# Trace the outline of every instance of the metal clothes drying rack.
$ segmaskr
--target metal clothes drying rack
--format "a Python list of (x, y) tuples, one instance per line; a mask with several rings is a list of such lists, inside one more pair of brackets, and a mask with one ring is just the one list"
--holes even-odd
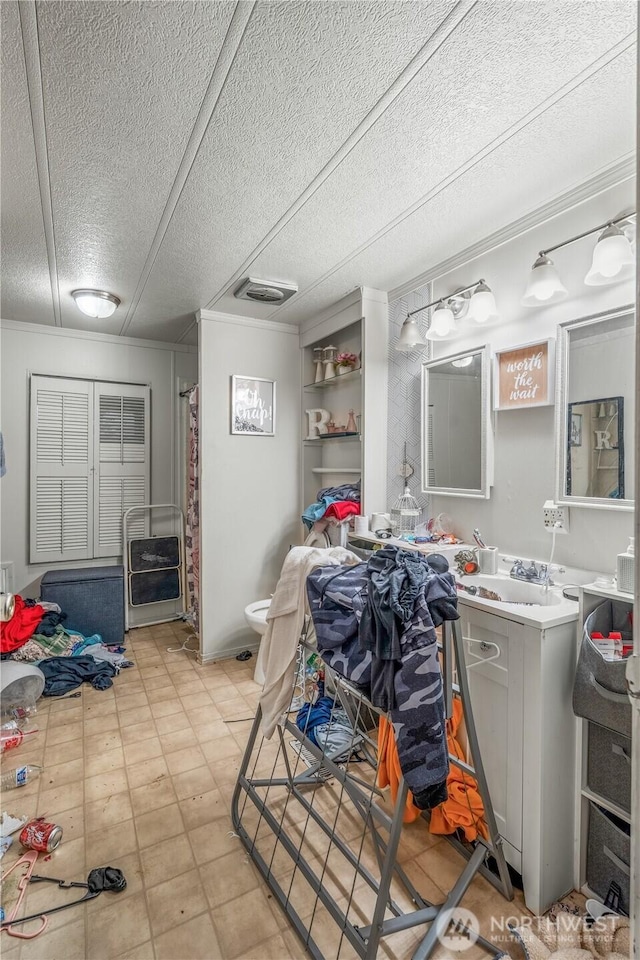
[[(469, 931), (452, 916), (477, 872), (482, 874), (510, 901), (514, 896), (482, 764), (472, 710), (464, 656), (464, 640), (458, 620), (443, 623), (441, 650), (446, 716), (452, 716), (454, 695), (461, 698), (472, 765), (450, 755), (448, 760), (475, 780), (483, 803), (488, 840), (478, 839), (473, 846), (449, 837), (465, 859), (464, 867), (442, 903), (433, 905), (420, 892), (397, 861), (408, 789), (402, 778), (392, 811), (384, 810), (384, 794), (376, 785), (377, 759), (376, 743), (369, 731), (382, 712), (346, 680), (326, 667), (326, 682), (335, 698), (330, 723), (339, 718), (341, 709), (349, 717), (352, 733), (349, 743), (321, 748), (287, 716), (278, 726), (272, 742), (264, 739), (260, 734), (261, 710), (257, 709), (232, 799), (232, 820), (237, 834), (309, 953), (316, 960), (349, 956), (375, 960), (382, 939), (402, 937), (402, 954), (415, 960), (426, 960), (451, 926), (464, 937)], [(476, 943), (495, 958), (504, 953), (489, 941), (478, 935)], [(319, 651), (308, 641), (309, 617), (299, 643), (308, 656)], [(487, 870), (487, 857), (494, 856), (499, 876)], [(307, 769), (301, 754), (315, 758)]]

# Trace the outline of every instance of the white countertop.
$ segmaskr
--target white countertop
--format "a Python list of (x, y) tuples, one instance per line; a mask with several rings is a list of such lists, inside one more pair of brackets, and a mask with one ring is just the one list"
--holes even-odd
[[(550, 589), (551, 596), (559, 602), (547, 605), (529, 605), (490, 600), (464, 593), (458, 593), (458, 602), (483, 611), (504, 617), (509, 620), (541, 629), (549, 628), (579, 619), (579, 602), (562, 598), (562, 583)], [(353, 539), (373, 544), (390, 545), (428, 555), (438, 553), (447, 557), (457, 580), (463, 584), (473, 586), (476, 575), (471, 574), (460, 577), (454, 572), (453, 555), (462, 550), (474, 550), (476, 545), (467, 543), (449, 544), (428, 543), (419, 545), (397, 538), (380, 539), (368, 532), (367, 534), (352, 534)], [(513, 581), (506, 572), (501, 572), (492, 577), (496, 584), (496, 592), (500, 592), (499, 587), (501, 581), (509, 585)]]
[[(509, 620), (541, 629), (547, 629), (572, 621), (577, 621), (579, 613), (579, 602), (562, 597), (562, 585), (560, 584), (549, 589), (550, 598), (556, 601), (547, 605), (512, 603), (504, 601), (495, 601), (459, 592), (458, 603), (501, 616)], [(510, 584), (514, 581), (506, 574), (498, 574), (490, 579), (495, 582), (495, 591), (500, 594), (500, 583)], [(474, 574), (460, 578), (456, 577), (457, 581), (465, 585), (474, 586)]]
[(393, 537), (384, 539), (377, 537), (369, 532), (365, 534), (359, 534), (349, 533), (349, 539), (360, 540), (373, 544), (378, 544), (382, 546), (389, 545), (416, 552), (422, 553), (426, 555), (433, 554), (439, 554), (448, 557), (462, 550), (474, 550), (476, 545), (462, 542), (454, 544), (440, 543), (432, 542), (420, 544), (416, 544), (402, 539)]

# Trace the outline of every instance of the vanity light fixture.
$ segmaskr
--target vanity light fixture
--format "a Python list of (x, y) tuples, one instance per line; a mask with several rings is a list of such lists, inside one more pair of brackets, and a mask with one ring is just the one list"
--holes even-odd
[(87, 316), (96, 319), (101, 319), (110, 317), (115, 311), (120, 304), (120, 299), (116, 296), (105, 291), (90, 289), (77, 289), (71, 291), (71, 295), (80, 311)]
[(596, 243), (591, 267), (585, 278), (585, 284), (592, 286), (611, 284), (632, 276), (635, 260), (632, 246), (633, 228), (631, 221), (637, 215), (632, 212), (592, 228), (551, 247), (541, 251), (532, 268), (522, 304), (533, 307), (556, 302), (567, 296), (567, 292), (548, 254), (584, 238), (596, 233), (600, 234)]
[(454, 314), (452, 309), (448, 302), (441, 300), (437, 305), (431, 316), (431, 322), (426, 334), (426, 340), (436, 340), (445, 339), (457, 331)]
[(623, 231), (614, 223), (610, 223), (599, 237), (594, 248), (592, 264), (590, 269), (585, 278), (585, 284), (592, 286), (606, 285), (628, 277), (632, 275), (635, 262), (631, 244)]
[(526, 306), (536, 306), (542, 303), (555, 303), (565, 298), (569, 294), (558, 274), (553, 261), (541, 252), (533, 265), (525, 293), (521, 303)]
[(486, 323), (489, 319), (497, 318), (497, 309), (494, 294), (483, 279), (481, 280), (472, 295), (469, 306), (469, 312), (473, 319), (478, 323)]
[(448, 297), (441, 298), (408, 313), (401, 330), (395, 349), (402, 352), (409, 352), (426, 344), (420, 330), (417, 321), (413, 319), (414, 315), (431, 307), (436, 307), (431, 317), (431, 322), (425, 336), (427, 340), (446, 340), (459, 331), (455, 321), (468, 315), (478, 323), (485, 323), (488, 319), (497, 317), (497, 312), (494, 295), (484, 280), (482, 279), (456, 291)]
[(400, 336), (396, 345), (396, 351), (409, 353), (417, 348), (424, 347), (426, 344), (420, 332), (417, 320), (413, 319), (408, 315), (401, 329)]

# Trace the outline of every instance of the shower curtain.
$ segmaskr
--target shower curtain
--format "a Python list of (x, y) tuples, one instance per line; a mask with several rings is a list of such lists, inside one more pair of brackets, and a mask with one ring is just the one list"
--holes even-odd
[(187, 444), (187, 493), (186, 516), (186, 546), (187, 588), (189, 603), (194, 631), (199, 635), (199, 553), (200, 549), (199, 534), (199, 476), (198, 469), (199, 449), (198, 426), (198, 384), (191, 389), (188, 395), (189, 421)]

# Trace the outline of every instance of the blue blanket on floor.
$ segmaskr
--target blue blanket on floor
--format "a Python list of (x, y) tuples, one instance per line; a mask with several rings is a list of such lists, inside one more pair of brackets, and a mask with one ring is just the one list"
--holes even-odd
[(89, 682), (95, 689), (103, 690), (112, 686), (112, 678), (117, 672), (115, 667), (110, 663), (103, 661), (96, 661), (92, 656), (80, 657), (53, 657), (39, 662), (39, 668), (45, 676), (44, 696), (61, 696), (75, 689), (84, 682)]

